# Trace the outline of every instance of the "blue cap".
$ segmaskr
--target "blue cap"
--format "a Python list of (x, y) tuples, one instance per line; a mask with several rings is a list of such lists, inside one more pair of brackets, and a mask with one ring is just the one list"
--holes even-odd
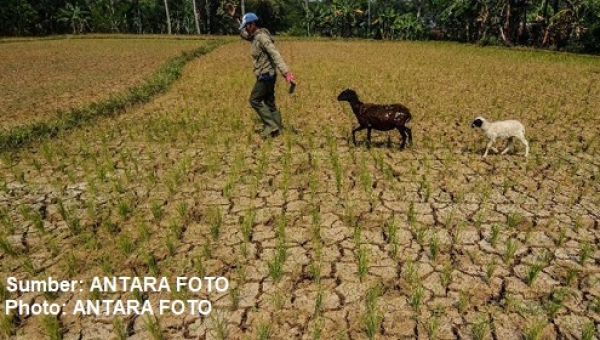
[(248, 23), (253, 22), (259, 20), (258, 16), (254, 13), (252, 12), (248, 12), (243, 16), (243, 20), (241, 24), (239, 29), (243, 29)]

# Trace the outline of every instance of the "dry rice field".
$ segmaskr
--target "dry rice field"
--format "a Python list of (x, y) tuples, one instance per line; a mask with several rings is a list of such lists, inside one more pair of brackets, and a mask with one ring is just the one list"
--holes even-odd
[[(289, 95), (280, 76), (276, 94), (286, 130), (276, 139), (262, 140), (255, 131), (260, 125), (247, 100), (253, 83), (248, 43), (232, 42), (190, 62), (168, 91), (121, 114), (14, 151), (3, 151), (0, 166), (0, 276), (2, 301), (18, 300), (30, 305), (47, 301), (63, 306), (59, 315), (26, 315), (1, 307), (0, 334), (9, 339), (582, 339), (600, 339), (600, 66), (598, 57), (430, 42), (385, 42), (276, 39), (276, 44), (300, 83), (294, 95)], [(351, 131), (357, 124), (348, 104), (335, 101), (338, 93), (349, 86), (366, 102), (402, 103), (411, 109), (414, 146), (400, 151), (398, 132), (373, 132), (373, 147), (366, 148), (364, 131), (358, 133), (358, 146), (351, 144)], [(222, 291), (88, 290), (93, 277), (165, 277), (173, 284), (177, 277), (225, 277), (230, 285)], [(150, 304), (156, 312), (161, 300), (191, 300), (210, 300), (213, 310), (205, 316), (186, 313), (94, 315), (73, 314), (79, 300), (137, 301)], [(517, 141), (515, 153), (482, 157), (486, 142), (481, 131), (469, 127), (474, 117), (481, 115), (490, 120), (519, 119), (524, 123), (531, 148), (528, 159)], [(54, 107), (91, 99), (89, 89), (118, 89), (138, 81), (127, 72), (113, 71), (127, 77), (104, 78), (105, 74), (80, 80), (88, 92), (80, 96), (78, 90), (59, 100), (66, 91), (56, 88), (39, 97), (29, 91), (20, 117), (38, 102), (55, 101)], [(8, 278), (78, 280), (83, 288), (59, 293), (8, 291)], [(149, 70), (185, 43), (161, 40), (165, 53), (148, 58), (142, 69)], [(135, 54), (113, 63), (124, 70), (140, 66)], [(57, 84), (71, 83), (59, 69), (49, 68), (46, 76), (61, 79)], [(25, 94), (28, 84), (13, 87), (13, 99)], [(65, 42), (37, 42), (50, 47)], [(57, 51), (57, 60), (68, 58)]]
[(0, 109), (2, 113), (0, 128), (7, 129), (21, 124), (46, 120), (55, 116), (57, 112), (76, 108), (124, 91), (139, 83), (148, 76), (167, 59), (178, 55), (183, 51), (190, 50), (203, 44), (203, 38), (173, 39), (161, 39), (154, 37), (143, 39), (124, 36), (120, 39), (110, 38), (101, 35), (94, 38), (71, 38), (51, 40), (8, 40), (0, 41), (0, 67), (2, 71), (0, 75)]

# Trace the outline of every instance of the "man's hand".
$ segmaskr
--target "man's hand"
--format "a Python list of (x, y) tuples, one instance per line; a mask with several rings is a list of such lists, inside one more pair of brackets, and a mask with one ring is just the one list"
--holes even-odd
[(289, 83), (296, 84), (296, 82), (293, 73), (290, 71), (285, 74), (286, 81)]

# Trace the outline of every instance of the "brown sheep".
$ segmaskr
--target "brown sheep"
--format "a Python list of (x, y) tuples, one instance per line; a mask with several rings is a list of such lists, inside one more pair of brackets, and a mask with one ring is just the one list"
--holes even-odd
[(386, 131), (397, 129), (402, 137), (401, 149), (406, 147), (407, 140), (412, 146), (412, 136), (411, 129), (405, 126), (410, 121), (412, 117), (409, 109), (403, 105), (399, 104), (380, 104), (364, 103), (360, 101), (355, 91), (349, 89), (345, 89), (338, 95), (337, 100), (349, 102), (354, 113), (360, 125), (352, 131), (353, 144), (356, 145), (355, 132), (367, 129), (367, 142), (369, 147), (371, 143), (371, 130)]

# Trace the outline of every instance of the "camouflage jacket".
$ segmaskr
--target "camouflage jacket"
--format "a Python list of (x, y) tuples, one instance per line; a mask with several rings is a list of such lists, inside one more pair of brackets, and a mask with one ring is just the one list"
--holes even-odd
[(241, 37), (251, 42), (251, 55), (253, 59), (253, 63), (254, 73), (256, 77), (261, 75), (268, 74), (272, 76), (276, 74), (277, 68), (284, 76), (289, 70), (281, 55), (274, 45), (274, 41), (268, 30), (264, 28), (260, 28), (251, 35), (249, 35), (245, 29), (242, 29), (240, 33)]

